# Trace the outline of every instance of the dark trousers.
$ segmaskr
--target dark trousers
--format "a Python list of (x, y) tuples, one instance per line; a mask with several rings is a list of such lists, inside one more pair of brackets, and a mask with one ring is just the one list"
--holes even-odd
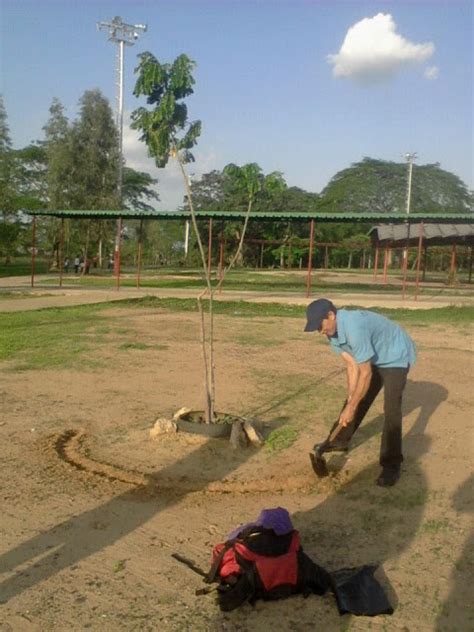
[[(365, 396), (358, 405), (354, 419), (349, 425), (341, 430), (330, 445), (347, 445), (355, 432), (360, 425), (373, 402), (383, 386), (384, 390), (384, 422), (382, 434), (380, 453), (380, 466), (398, 468), (403, 461), (402, 446), (402, 398), (407, 379), (409, 368), (383, 368), (372, 366), (372, 376), (368, 391)], [(333, 429), (339, 424), (335, 422)]]

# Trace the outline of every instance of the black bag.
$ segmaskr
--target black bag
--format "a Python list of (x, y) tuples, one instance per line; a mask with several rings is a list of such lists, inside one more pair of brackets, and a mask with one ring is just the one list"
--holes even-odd
[(355, 615), (370, 616), (375, 616), (381, 614), (393, 614), (393, 609), (381, 585), (374, 576), (377, 567), (366, 565), (361, 567), (340, 569), (330, 574), (331, 578), (332, 588), (336, 598), (338, 608), (340, 615), (350, 613)]

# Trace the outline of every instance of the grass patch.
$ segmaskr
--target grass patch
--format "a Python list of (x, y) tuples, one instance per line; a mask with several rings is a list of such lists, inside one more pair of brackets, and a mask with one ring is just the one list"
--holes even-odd
[[(20, 370), (75, 366), (81, 356), (105, 341), (95, 330), (98, 320), (103, 318), (97, 306), (79, 306), (81, 307), (43, 310), (0, 314), (0, 360), (17, 360), (16, 368)], [(84, 360), (84, 366), (96, 366), (100, 363), (96, 359)]]
[(435, 520), (437, 519), (433, 519), (425, 522), (420, 526), (420, 531), (431, 534), (435, 534), (440, 532), (444, 532), (450, 529), (450, 521), (447, 519)]
[(241, 334), (237, 336), (234, 341), (237, 344), (241, 346), (262, 347), (272, 347), (279, 346), (283, 342), (270, 338), (266, 338), (256, 333), (249, 333), (247, 334)]
[(54, 296), (54, 294), (36, 294), (29, 291), (0, 291), (0, 299), (10, 299), (41, 298), (45, 297)]
[[(49, 308), (32, 311), (0, 313), (0, 360), (17, 359), (33, 368), (72, 366), (81, 355), (106, 341), (104, 336), (110, 333), (112, 315), (107, 314), (108, 310), (125, 306), (131, 309), (154, 308), (168, 311), (198, 313), (195, 299), (144, 297), (137, 299), (128, 299), (99, 304), (57, 308)], [(402, 324), (447, 325), (458, 330), (460, 326), (472, 325), (474, 321), (474, 307), (464, 306), (426, 310), (390, 309), (374, 309)], [(305, 322), (305, 306), (274, 303), (260, 303), (224, 301), (214, 301), (214, 313), (231, 317), (250, 318), (298, 318)], [(242, 337), (241, 344), (262, 344), (261, 340), (252, 335)], [(113, 327), (113, 332), (126, 335), (131, 331), (117, 321), (120, 330)]]
[[(443, 308), (411, 310), (404, 308), (375, 308), (371, 310), (401, 323), (426, 325), (437, 324), (449, 324), (455, 326), (474, 323), (474, 306), (452, 306)], [(305, 319), (306, 306), (275, 303), (255, 303), (243, 301), (222, 301), (214, 301), (213, 310), (215, 314), (243, 317), (288, 317)], [(197, 312), (196, 299), (144, 297), (135, 299), (125, 299), (114, 303), (122, 305), (126, 304), (131, 307), (154, 307), (172, 311), (191, 312)], [(207, 301), (203, 301), (203, 305), (207, 310)], [(358, 307), (351, 307), (352, 310)]]
[[(247, 269), (235, 269), (226, 276), (225, 289), (232, 290), (289, 293), (300, 293), (305, 290), (307, 280), (306, 271), (255, 271)], [(373, 283), (372, 272), (357, 270), (352, 271), (332, 269), (330, 270), (318, 270), (313, 277), (314, 286), (327, 294), (354, 293), (387, 293), (400, 292), (400, 285), (391, 283)], [(142, 288), (203, 288), (206, 282), (200, 269), (183, 270), (179, 268), (161, 268), (142, 272), (140, 284)], [(115, 283), (112, 273), (99, 269), (91, 271), (90, 275), (79, 277), (70, 274), (67, 278), (67, 283), (85, 286), (110, 287)], [(448, 292), (454, 295), (463, 293), (463, 289), (446, 286), (439, 288), (432, 288), (423, 285), (420, 289), (420, 295), (435, 295)], [(136, 271), (132, 268), (124, 268), (121, 285), (128, 287), (136, 287)], [(339, 282), (337, 276), (338, 271), (346, 275), (353, 272), (359, 278), (355, 281)], [(409, 285), (407, 289), (408, 295), (414, 295), (413, 276), (408, 279)], [(390, 276), (399, 280), (401, 276), (400, 270), (394, 270)], [(214, 270), (211, 282), (216, 287), (218, 280)], [(360, 276), (365, 276), (367, 280), (360, 283)], [(57, 283), (54, 278), (45, 283)], [(441, 275), (441, 280), (446, 279)]]
[(150, 348), (150, 345), (146, 344), (147, 343), (135, 342), (125, 342), (127, 343), (122, 343), (119, 347), (120, 350), (145, 350)]
[(164, 344), (149, 344), (141, 342), (125, 342), (117, 347), (121, 350), (150, 350), (148, 349), (155, 350), (164, 350), (168, 349), (168, 345)]
[(265, 448), (272, 453), (278, 452), (288, 448), (295, 442), (298, 437), (299, 432), (294, 426), (288, 425), (271, 431), (265, 442)]
[[(0, 264), (0, 277), (28, 276), (31, 275), (31, 258), (19, 258), (6, 265), (3, 261)], [(48, 274), (48, 262), (40, 258), (36, 258), (35, 263), (35, 274)]]

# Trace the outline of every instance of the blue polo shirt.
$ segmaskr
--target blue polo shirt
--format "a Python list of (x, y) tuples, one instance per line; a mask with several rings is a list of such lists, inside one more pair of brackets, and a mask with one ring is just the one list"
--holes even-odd
[(335, 336), (328, 338), (333, 350), (338, 354), (344, 351), (350, 354), (358, 364), (368, 362), (373, 365), (385, 368), (394, 367), (405, 367), (412, 366), (416, 359), (416, 347), (409, 335), (396, 323), (383, 316), (367, 310), (351, 310), (339, 309), (336, 315), (337, 330)]

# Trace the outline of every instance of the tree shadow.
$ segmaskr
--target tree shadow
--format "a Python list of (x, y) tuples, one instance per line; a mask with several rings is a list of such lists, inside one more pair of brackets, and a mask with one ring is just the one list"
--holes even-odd
[[(449, 595), (442, 606), (436, 622), (435, 630), (441, 632), (448, 630), (463, 630), (474, 629), (474, 610), (472, 602), (472, 571), (474, 544), (474, 531), (470, 532), (460, 555), (455, 563), (451, 578), (452, 587)], [(474, 513), (474, 473), (458, 488), (453, 497), (452, 505), (457, 513)]]
[[(296, 513), (293, 517), (295, 526), (300, 530), (305, 550), (317, 562), (331, 570), (339, 567), (384, 561), (395, 558), (411, 541), (421, 520), (427, 491), (426, 480), (416, 461), (428, 448), (429, 442), (423, 434), (430, 417), (447, 394), (447, 390), (436, 384), (425, 382), (410, 382), (407, 388), (406, 403), (409, 409), (420, 407), (419, 416), (405, 436), (409, 464), (408, 471), (396, 488), (388, 490), (375, 488), (371, 479), (376, 472), (372, 465), (361, 472), (352, 480), (345, 483), (331, 496), (309, 511)], [(113, 544), (163, 511), (177, 505), (188, 493), (177, 490), (172, 497), (143, 498), (143, 489), (135, 489), (119, 495), (95, 508), (57, 524), (0, 556), (0, 572), (12, 574), (0, 586), (1, 601), (5, 603), (13, 597)], [(327, 605), (323, 613), (319, 612), (321, 600), (300, 601), (294, 607), (315, 616), (317, 609), (330, 629), (337, 629), (339, 617), (331, 596), (322, 601)], [(199, 465), (205, 445), (160, 471), (155, 478), (179, 479), (184, 465)], [(252, 629), (264, 629), (276, 615), (285, 618), (287, 610), (277, 603), (264, 605), (257, 612), (252, 610)], [(250, 615), (246, 607), (229, 615), (216, 614), (214, 623), (219, 626), (223, 620), (242, 622)], [(245, 451), (227, 464), (227, 474), (249, 458), (254, 451)]]
[[(64, 521), (26, 541), (0, 556), (0, 573), (14, 573), (0, 584), (0, 602), (5, 603), (13, 597), (86, 558), (109, 546), (142, 525), (162, 511), (179, 503), (190, 492), (177, 489), (170, 497), (169, 490), (162, 496), (146, 497), (146, 490), (139, 488), (128, 491), (113, 498), (100, 506)], [(195, 451), (156, 473), (152, 473), (149, 477), (159, 489), (160, 480), (180, 480), (185, 472), (192, 468), (199, 468), (210, 449), (208, 441)], [(213, 481), (203, 481), (202, 488), (211, 482), (223, 479), (256, 453), (252, 448), (235, 452), (227, 445), (229, 450), (228, 458), (221, 459), (219, 465), (215, 468)], [(258, 414), (275, 410), (282, 402), (274, 402)], [(318, 381), (322, 383), (332, 378), (334, 374), (330, 373)], [(299, 395), (299, 389), (284, 398), (288, 400)], [(86, 532), (90, 532), (90, 538), (83, 538)], [(93, 525), (106, 525), (102, 528), (98, 529)]]

